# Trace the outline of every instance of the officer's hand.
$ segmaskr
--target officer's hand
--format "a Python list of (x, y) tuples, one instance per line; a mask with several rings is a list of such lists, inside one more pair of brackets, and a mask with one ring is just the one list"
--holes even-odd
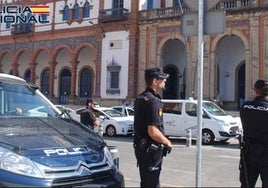
[(167, 149), (165, 150), (167, 150), (167, 154), (169, 154), (171, 152), (172, 148), (168, 146), (167, 145)]
[(166, 144), (164, 144), (168, 147), (172, 148), (172, 145), (170, 141), (168, 140)]
[(165, 145), (163, 149), (163, 156), (165, 156), (170, 153), (172, 148), (166, 145)]

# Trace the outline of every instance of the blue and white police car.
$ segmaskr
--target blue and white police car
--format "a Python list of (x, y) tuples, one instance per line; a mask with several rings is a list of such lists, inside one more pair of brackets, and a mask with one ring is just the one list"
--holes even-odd
[(82, 124), (69, 118), (65, 118), (65, 114), (56, 108), (38, 89), (35, 85), (31, 84), (20, 78), (5, 74), (0, 74), (0, 186), (3, 187), (103, 187), (124, 187), (124, 177), (114, 163), (114, 159), (111, 154), (106, 144), (102, 138)]

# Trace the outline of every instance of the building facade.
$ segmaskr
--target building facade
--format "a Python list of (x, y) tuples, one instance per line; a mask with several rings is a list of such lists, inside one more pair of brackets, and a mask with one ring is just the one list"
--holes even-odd
[[(38, 85), (43, 93), (56, 103), (71, 104), (84, 104), (85, 98), (92, 97), (102, 105), (111, 105), (125, 102), (132, 103), (138, 93), (145, 89), (144, 76), (144, 70), (149, 67), (160, 66), (171, 75), (166, 89), (163, 93), (164, 98), (180, 98), (197, 97), (198, 36), (183, 36), (182, 31), (182, 16), (196, 11), (183, 0), (61, 0), (1, 0), (0, 48), (0, 72), (14, 74)], [(209, 11), (226, 11), (226, 27), (224, 33), (209, 35), (204, 35), (204, 99), (212, 100), (219, 94), (226, 108), (235, 109), (239, 108), (244, 100), (253, 96), (252, 86), (258, 78), (268, 79), (268, 13), (268, 0), (221, 0)], [(26, 19), (19, 19), (15, 15), (27, 15)], [(39, 13), (34, 5), (38, 5)]]

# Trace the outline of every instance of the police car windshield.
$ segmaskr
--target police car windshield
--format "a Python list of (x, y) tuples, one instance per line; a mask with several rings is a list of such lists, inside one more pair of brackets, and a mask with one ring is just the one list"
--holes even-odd
[(122, 114), (123, 113), (116, 111), (118, 110), (110, 109), (106, 109), (108, 110), (103, 110), (105, 114), (106, 113), (108, 116), (113, 117), (126, 117), (126, 115)]
[(203, 102), (203, 108), (209, 113), (213, 115), (220, 116), (227, 116), (228, 114), (219, 107), (213, 103), (211, 102)]
[(1, 83), (0, 84), (0, 116), (27, 116), (42, 117), (46, 117), (50, 116), (55, 117), (57, 116), (57, 112), (53, 110), (50, 106), (38, 93), (36, 89), (29, 84), (27, 85), (4, 82), (3, 82)]

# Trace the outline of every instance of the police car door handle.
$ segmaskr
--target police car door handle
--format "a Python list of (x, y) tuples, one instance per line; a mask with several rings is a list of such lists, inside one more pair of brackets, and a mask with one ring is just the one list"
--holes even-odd
[(165, 123), (170, 124), (175, 123), (175, 120), (168, 120), (170, 121), (165, 121)]

